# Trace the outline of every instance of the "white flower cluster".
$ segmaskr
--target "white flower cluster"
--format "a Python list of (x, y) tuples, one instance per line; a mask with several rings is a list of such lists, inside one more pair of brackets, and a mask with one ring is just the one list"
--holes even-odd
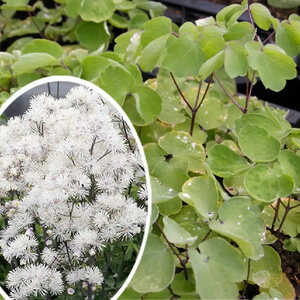
[(144, 174), (137, 147), (133, 145), (130, 132), (114, 108), (104, 102), (98, 94), (82, 86), (78, 86), (71, 89), (65, 98), (57, 99), (45, 94), (39, 95), (32, 99), (30, 108), (23, 116), (10, 119), (6, 126), (0, 126), (0, 197), (12, 200), (0, 203), (0, 213), (5, 220), (5, 227), (0, 233), (0, 252), (14, 269), (8, 274), (7, 283), (11, 291), (11, 297), (15, 299), (25, 299), (30, 296), (67, 293), (75, 287), (76, 283), (86, 283), (94, 289), (102, 283), (103, 275), (95, 263), (95, 257), (101, 255), (101, 250), (106, 244), (119, 239), (129, 238), (140, 232), (146, 221), (146, 212), (144, 207), (131, 197), (129, 191), (132, 184), (141, 187), (139, 203), (146, 203), (146, 194), (143, 182)]

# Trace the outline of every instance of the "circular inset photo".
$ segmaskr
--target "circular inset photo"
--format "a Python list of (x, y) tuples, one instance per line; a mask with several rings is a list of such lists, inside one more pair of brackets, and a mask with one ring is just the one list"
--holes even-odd
[(144, 249), (149, 228), (151, 203), (149, 195), (150, 191), (149, 177), (143, 149), (133, 126), (118, 104), (106, 93), (89, 82), (69, 76), (54, 76), (35, 81), (18, 91), (1, 107), (0, 148), (0, 260), (1, 274), (5, 274), (5, 278), (1, 278), (2, 287), (11, 299), (117, 299), (129, 282), (136, 269)]

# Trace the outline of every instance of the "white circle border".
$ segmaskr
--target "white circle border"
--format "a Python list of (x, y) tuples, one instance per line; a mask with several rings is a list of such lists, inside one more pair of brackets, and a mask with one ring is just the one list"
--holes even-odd
[[(110, 300), (117, 300), (128, 286), (136, 271), (140, 262), (145, 249), (146, 244), (149, 233), (151, 220), (152, 202), (152, 195), (149, 171), (148, 166), (143, 148), (137, 133), (131, 121), (118, 103), (107, 93), (99, 87), (92, 83), (83, 79), (77, 77), (69, 76), (49, 76), (34, 81), (28, 84), (21, 88), (12, 95), (4, 102), (0, 108), (0, 117), (10, 105), (22, 95), (26, 92), (33, 88), (46, 83), (63, 81), (66, 82), (76, 83), (83, 86), (87, 87), (93, 90), (110, 103), (122, 116), (126, 122), (130, 129), (136, 141), (145, 169), (146, 184), (148, 193), (147, 218), (143, 238), (139, 252), (135, 262), (127, 278), (121, 287), (115, 295)], [(6, 294), (0, 286), (0, 293), (4, 298), (6, 300), (10, 299)]]

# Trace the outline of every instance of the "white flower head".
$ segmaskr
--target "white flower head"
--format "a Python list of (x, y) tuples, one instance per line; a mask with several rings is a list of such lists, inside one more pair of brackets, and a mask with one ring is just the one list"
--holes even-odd
[(144, 180), (144, 174), (139, 154), (131, 132), (127, 127), (125, 135), (123, 119), (115, 108), (104, 101), (98, 93), (82, 86), (76, 86), (69, 91), (65, 97), (57, 99), (47, 94), (36, 95), (31, 100), (30, 108), (23, 116), (10, 119), (6, 125), (0, 126), (0, 196), (11, 197), (11, 190), (16, 192), (12, 200), (0, 205), (0, 215), (8, 219), (0, 233), (0, 248), (2, 256), (13, 266), (6, 280), (13, 299), (24, 299), (38, 296), (67, 294), (72, 295), (77, 292), (75, 283), (88, 284), (93, 290), (103, 283), (103, 274), (93, 261), (99, 261), (106, 243), (132, 237), (143, 229), (146, 219), (145, 209), (140, 203), (146, 200), (146, 191), (143, 186), (138, 193), (139, 199), (133, 200), (130, 195), (131, 185), (140, 186)]

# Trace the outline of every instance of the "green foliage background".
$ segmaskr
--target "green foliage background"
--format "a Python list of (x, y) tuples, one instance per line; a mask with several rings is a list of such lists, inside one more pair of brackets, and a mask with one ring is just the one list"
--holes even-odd
[[(300, 130), (294, 128), (285, 120), (286, 112), (271, 107), (252, 96), (252, 87), (259, 78), (267, 89), (281, 91), (289, 80), (295, 78), (297, 74), (294, 58), (300, 51), (300, 17), (292, 14), (288, 20), (279, 20), (273, 17), (267, 8), (259, 4), (248, 5), (247, 1), (224, 8), (217, 16), (199, 20), (195, 24), (188, 22), (179, 27), (166, 17), (156, 17), (163, 12), (163, 6), (156, 2), (137, 0), (94, 1), (80, 0), (75, 1), (61, 0), (55, 2), (56, 8), (48, 8), (39, 1), (30, 6), (26, 0), (8, 1), (1, 7), (1, 38), (9, 47), (0, 53), (0, 63), (2, 70), (0, 76), (1, 98), (4, 102), (15, 90), (36, 79), (51, 75), (72, 75), (91, 81), (112, 95), (124, 109), (137, 129), (144, 147), (151, 177), (153, 209), (152, 216), (152, 229), (142, 261), (132, 282), (120, 299), (241, 299), (295, 299), (295, 289), (282, 268), (280, 256), (285, 250), (299, 258), (300, 209), (299, 202), (300, 180)], [(247, 95), (237, 95), (234, 78), (246, 77)], [(156, 77), (145, 82), (141, 73), (154, 70), (159, 70)], [(271, 35), (263, 42), (257, 34), (257, 27)], [(238, 18), (245, 12), (249, 14), (251, 22), (239, 22)], [(125, 30), (112, 43), (112, 34)], [(21, 11), (23, 20), (17, 17)]]

